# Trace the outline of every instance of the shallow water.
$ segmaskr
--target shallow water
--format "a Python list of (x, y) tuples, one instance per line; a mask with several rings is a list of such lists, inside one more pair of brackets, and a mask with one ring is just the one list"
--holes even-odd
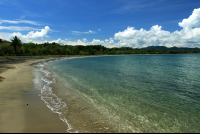
[(71, 132), (200, 132), (200, 74), (199, 70), (200, 66), (200, 62), (198, 62), (200, 55), (196, 54), (182, 54), (178, 55), (139, 55), (117, 56), (105, 56), (81, 58), (73, 58), (61, 60), (57, 60), (54, 62), (37, 65), (42, 73), (46, 75), (41, 79), (46, 82), (41, 91), (41, 98), (51, 110), (58, 114), (61, 120), (67, 124), (66, 131)]
[(67, 125), (61, 121), (58, 115), (57, 115), (48, 108), (41, 98), (41, 90), (46, 84), (46, 82), (42, 81), (41, 78), (45, 75), (41, 73), (38, 68), (34, 68), (31, 72), (35, 77), (33, 80), (32, 79), (34, 87), (32, 89), (25, 93), (24, 98), (24, 109), (25, 123), (25, 127), (23, 131), (23, 133), (65, 133), (66, 131), (66, 127)]

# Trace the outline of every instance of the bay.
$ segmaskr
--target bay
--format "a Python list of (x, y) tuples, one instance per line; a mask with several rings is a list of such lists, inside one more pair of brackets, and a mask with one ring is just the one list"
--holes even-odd
[(56, 80), (54, 84), (50, 85), (56, 95), (61, 98), (62, 102), (66, 103), (66, 108), (64, 108), (65, 118), (73, 131), (82, 132), (171, 132), (200, 132), (200, 71), (199, 73), (200, 63), (200, 54), (178, 54), (176, 55), (132, 55), (110, 56), (104, 56), (81, 58), (72, 58), (61, 60), (57, 60), (46, 65), (46, 69), (50, 71)]

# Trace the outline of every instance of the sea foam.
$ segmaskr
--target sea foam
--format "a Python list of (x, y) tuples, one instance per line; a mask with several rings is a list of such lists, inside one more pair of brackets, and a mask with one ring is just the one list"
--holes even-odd
[[(50, 63), (54, 61), (48, 61), (49, 62), (40, 63), (36, 66), (38, 67), (40, 71), (44, 73), (44, 76), (40, 79), (46, 83), (41, 90), (41, 94), (39, 95), (41, 98), (41, 100), (43, 100), (49, 109), (55, 113), (57, 113), (59, 116), (60, 120), (61, 120), (67, 124), (68, 128), (66, 131), (70, 133), (75, 133), (79, 131), (72, 131), (72, 127), (71, 124), (69, 124), (64, 114), (67, 112), (67, 108), (68, 108), (66, 103), (61, 100), (54, 92), (53, 94), (52, 87), (51, 88), (50, 85), (56, 83), (56, 81), (53, 77), (51, 72), (45, 69), (45, 67)], [(57, 60), (53, 60), (55, 61)]]

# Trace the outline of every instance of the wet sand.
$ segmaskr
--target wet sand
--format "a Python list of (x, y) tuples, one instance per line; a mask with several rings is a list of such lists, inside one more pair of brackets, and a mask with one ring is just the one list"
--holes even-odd
[(29, 64), (50, 59), (56, 59), (54, 58), (45, 58), (43, 59), (32, 59), (21, 62), (23, 63), (11, 62), (7, 64), (0, 63), (1, 68), (0, 71), (0, 109), (0, 133), (4, 133), (35, 132), (61, 132), (66, 133), (66, 124), (60, 120), (58, 116), (51, 111), (40, 98), (40, 97), (35, 94), (32, 80), (35, 77), (31, 73), (31, 71), (34, 67)]
[[(47, 106), (38, 94), (41, 89), (37, 89), (33, 84), (34, 75), (30, 72), (35, 68), (31, 65), (44, 61), (61, 58), (67, 58), (72, 57), (70, 56), (66, 57), (51, 57), (29, 58), (21, 58), (21, 57), (14, 59), (15, 58), (10, 59), (4, 58), (6, 59), (0, 59), (0, 133), (40, 133), (67, 133), (68, 125), (60, 119), (58, 114), (52, 112)], [(92, 127), (87, 127), (87, 132), (94, 132), (95, 127), (105, 127), (108, 125), (97, 123), (88, 113), (87, 116), (80, 111), (80, 107), (77, 108), (74, 104), (76, 100), (71, 99), (74, 101), (67, 102), (69, 108), (68, 112), (65, 116), (70, 120), (70, 124), (81, 130), (87, 125)], [(115, 132), (110, 125), (108, 130), (98, 130), (95, 132)], [(69, 100), (69, 98), (61, 97), (64, 101)], [(88, 57), (90, 56), (71, 56), (73, 57)], [(87, 123), (85, 125), (83, 124), (86, 120)], [(82, 102), (77, 103), (82, 105)], [(85, 105), (81, 106), (85, 108)], [(75, 132), (75, 130), (72, 131)]]

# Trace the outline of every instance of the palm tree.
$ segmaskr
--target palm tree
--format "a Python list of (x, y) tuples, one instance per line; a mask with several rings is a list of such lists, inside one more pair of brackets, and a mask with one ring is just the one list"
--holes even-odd
[(17, 47), (21, 48), (22, 44), (21, 40), (16, 36), (12, 38), (11, 41), (12, 41), (11, 46), (13, 46), (15, 50), (15, 54), (17, 50)]

